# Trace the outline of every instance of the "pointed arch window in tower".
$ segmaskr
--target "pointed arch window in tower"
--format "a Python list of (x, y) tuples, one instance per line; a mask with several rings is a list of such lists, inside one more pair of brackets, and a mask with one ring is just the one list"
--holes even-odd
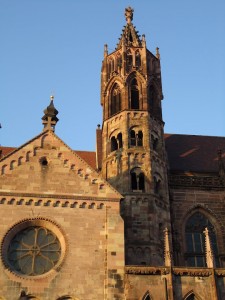
[(137, 80), (134, 78), (131, 83), (131, 109), (139, 109), (139, 91), (138, 87)]
[(186, 251), (186, 256), (187, 266), (194, 267), (206, 267), (205, 248), (205, 240), (204, 231), (207, 226), (209, 233), (210, 239), (213, 251), (214, 256), (216, 261), (217, 268), (219, 265), (218, 252), (216, 235), (214, 227), (206, 216), (199, 212), (195, 212), (187, 221), (185, 227)]
[(115, 114), (121, 110), (121, 92), (119, 87), (116, 83), (112, 90), (111, 97), (111, 98), (110, 115), (114, 115)]

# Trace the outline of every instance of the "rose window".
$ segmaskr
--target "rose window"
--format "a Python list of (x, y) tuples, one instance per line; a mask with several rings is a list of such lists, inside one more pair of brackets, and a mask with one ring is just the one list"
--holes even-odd
[(7, 256), (8, 263), (12, 269), (21, 274), (31, 276), (40, 275), (45, 273), (52, 269), (59, 261), (61, 256), (61, 246), (58, 238), (53, 232), (46, 228), (39, 226), (30, 226), (18, 232), (11, 240), (8, 247)]

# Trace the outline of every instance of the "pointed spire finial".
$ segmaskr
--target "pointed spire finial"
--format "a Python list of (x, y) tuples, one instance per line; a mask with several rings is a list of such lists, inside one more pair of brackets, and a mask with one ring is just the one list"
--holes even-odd
[(156, 47), (156, 56), (159, 60), (160, 58), (159, 47)]
[(127, 23), (130, 24), (133, 19), (133, 14), (134, 10), (129, 6), (130, 7), (125, 8), (125, 15)]
[(204, 232), (205, 236), (205, 241), (206, 257), (206, 264), (208, 268), (214, 268), (215, 266), (214, 256), (213, 253), (211, 244), (209, 234), (208, 228), (206, 227)]
[(104, 46), (104, 56), (105, 58), (108, 54), (108, 45), (106, 43)]
[(171, 267), (172, 265), (172, 255), (170, 247), (169, 236), (169, 232), (168, 228), (165, 228), (164, 233), (164, 257), (165, 261), (164, 259), (165, 265), (167, 267)]

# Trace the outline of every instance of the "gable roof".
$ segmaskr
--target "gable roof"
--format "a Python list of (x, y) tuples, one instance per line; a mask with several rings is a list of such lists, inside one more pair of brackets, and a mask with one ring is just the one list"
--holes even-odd
[[(111, 186), (108, 182), (104, 180), (98, 172), (92, 167), (93, 163), (94, 152), (75, 152), (70, 148), (51, 130), (46, 130), (23, 145), (18, 148), (15, 148), (5, 156), (0, 160), (1, 172), (1, 180), (0, 184), (2, 191), (19, 192), (28, 193), (28, 191), (35, 194), (43, 193), (55, 195), (58, 194), (70, 195), (89, 198), (100, 198), (119, 201), (122, 197), (120, 193)], [(92, 165), (88, 164), (82, 157), (89, 159)]]
[(225, 158), (225, 137), (209, 136), (192, 135), (174, 134), (165, 134), (165, 143), (168, 159), (170, 172), (191, 172), (214, 173), (218, 173), (219, 169), (218, 164), (218, 150), (222, 150), (222, 157)]

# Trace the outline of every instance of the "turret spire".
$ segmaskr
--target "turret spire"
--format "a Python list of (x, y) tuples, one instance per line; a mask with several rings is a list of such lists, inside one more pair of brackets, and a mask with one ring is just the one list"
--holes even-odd
[(130, 7), (129, 7), (125, 9), (125, 16), (127, 23), (123, 30), (122, 31), (121, 37), (119, 38), (119, 42), (117, 45), (117, 50), (121, 48), (122, 46), (122, 44), (125, 44), (127, 46), (141, 47), (142, 43), (141, 42), (139, 34), (138, 36), (138, 31), (136, 31), (135, 26), (133, 26), (132, 22), (133, 18), (133, 14), (134, 10)]
[(57, 109), (54, 106), (53, 99), (54, 101), (54, 97), (52, 94), (50, 97), (50, 101), (51, 100), (49, 105), (44, 111), (44, 116), (42, 118), (42, 123), (44, 126), (43, 130), (49, 130), (49, 129), (54, 131), (56, 123), (57, 123), (59, 119), (56, 117), (58, 113)]

